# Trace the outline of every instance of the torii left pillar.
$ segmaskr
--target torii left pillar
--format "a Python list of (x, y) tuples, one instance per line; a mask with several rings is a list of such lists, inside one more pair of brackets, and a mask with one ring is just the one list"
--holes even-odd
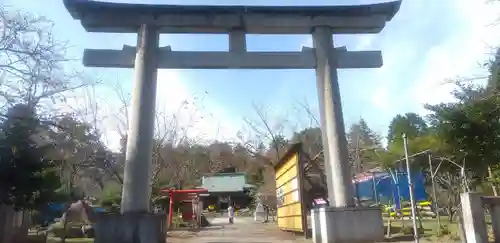
[(135, 80), (132, 101), (132, 110), (129, 119), (129, 125), (127, 139), (125, 164), (121, 208), (121, 215), (99, 215), (95, 229), (95, 243), (121, 242), (126, 243), (164, 243), (166, 238), (165, 215), (150, 213), (151, 188), (150, 184), (154, 126), (158, 60), (159, 46), (159, 33), (154, 25), (142, 24), (138, 32), (138, 37), (135, 62)]

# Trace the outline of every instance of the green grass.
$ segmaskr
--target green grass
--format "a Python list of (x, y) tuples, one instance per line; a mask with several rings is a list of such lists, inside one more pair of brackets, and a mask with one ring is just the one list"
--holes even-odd
[[(423, 229), (420, 234), (421, 237), (426, 239), (431, 242), (453, 242), (457, 240), (459, 236), (458, 231), (458, 224), (454, 223), (450, 223), (446, 217), (441, 217), (441, 224), (442, 230), (438, 232), (438, 228), (437, 219), (429, 218), (424, 218), (421, 220)], [(391, 219), (391, 238), (401, 238), (412, 237), (412, 220), (404, 220), (404, 228), (403, 223), (400, 219)], [(384, 223), (387, 229), (387, 218), (385, 218)], [(416, 225), (419, 225), (418, 220)]]
[[(91, 238), (67, 238), (66, 241), (68, 243), (93, 243), (94, 240)], [(61, 239), (58, 237), (52, 236), (48, 236), (47, 239), (47, 243), (57, 243), (61, 242)], [(35, 238), (38, 236), (32, 233), (31, 232), (28, 236), (28, 238)]]
[[(441, 221), (441, 226), (448, 231), (444, 233), (442, 229), (439, 236), (438, 232), (438, 228), (437, 219), (427, 218), (422, 218), (422, 226), (424, 230), (420, 235), (422, 239), (423, 238), (428, 242), (460, 242), (459, 237), (459, 230), (457, 222), (449, 222), (447, 216), (442, 216), (444, 217), (440, 217)], [(399, 219), (391, 219), (391, 238), (410, 240), (412, 236), (412, 231), (407, 229), (412, 227), (412, 221), (408, 219), (404, 221), (404, 226), (405, 230), (402, 229), (403, 227), (402, 221)], [(485, 215), (485, 220), (487, 224), (488, 228), (488, 235), (491, 240), (493, 240), (493, 235), (491, 223), (491, 219), (490, 215)], [(387, 229), (387, 218), (384, 218), (384, 224)], [(418, 220), (417, 223), (418, 226)]]

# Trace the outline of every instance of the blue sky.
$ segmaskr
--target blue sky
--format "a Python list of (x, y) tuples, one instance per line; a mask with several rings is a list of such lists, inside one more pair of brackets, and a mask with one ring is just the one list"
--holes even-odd
[[(492, 51), (488, 46), (495, 45), (499, 39), (497, 27), (490, 24), (500, 15), (498, 6), (470, 0), (404, 0), (399, 12), (380, 34), (334, 36), (336, 46), (346, 46), (351, 50), (383, 50), (384, 67), (377, 69), (341, 70), (339, 76), (345, 121), (348, 125), (363, 116), (373, 129), (382, 134), (386, 133), (388, 123), (395, 114), (411, 111), (425, 113), (421, 104), (449, 100), (450, 85), (441, 85), (447, 79), (456, 77), (482, 74), (477, 64), (486, 59)], [(253, 103), (266, 106), (275, 123), (286, 115), (290, 127), (303, 126), (307, 118), (304, 113), (296, 113), (293, 108), (299, 102), (307, 101), (314, 111), (317, 106), (314, 70), (276, 70), (272, 71), (246, 70), (161, 70), (158, 79), (158, 108), (167, 112), (175, 111), (182, 101), (200, 99), (194, 129), (216, 138), (230, 138), (244, 125), (243, 117), (254, 117)], [(71, 45), (69, 56), (81, 58), (84, 48), (109, 48), (120, 49), (123, 44), (135, 45), (135, 35), (86, 33), (78, 22), (70, 17), (60, 0), (33, 1), (29, 0), (3, 0), (9, 7), (43, 15), (55, 22), (54, 30), (56, 38), (69, 41)], [(120, 1), (113, 2), (131, 2), (168, 4), (275, 5), (334, 5), (385, 2), (380, 0), (339, 0), (335, 1), (321, 0), (204, 0), (136, 0)], [(227, 36), (218, 35), (161, 35), (161, 45), (169, 45), (175, 50), (228, 50)], [(247, 42), (249, 51), (300, 50), (302, 46), (312, 46), (310, 36), (258, 36), (250, 35)], [(113, 111), (114, 94), (109, 87), (119, 81), (126, 91), (132, 88), (132, 70), (120, 69), (88, 69), (84, 70), (102, 79), (108, 86), (99, 88), (99, 99), (112, 106), (102, 110), (108, 113)], [(107, 130), (112, 144), (117, 144), (112, 123), (117, 121), (107, 121), (104, 126)]]

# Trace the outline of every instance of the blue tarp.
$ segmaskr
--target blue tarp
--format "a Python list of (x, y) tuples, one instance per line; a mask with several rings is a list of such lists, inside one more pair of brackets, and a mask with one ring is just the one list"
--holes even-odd
[[(58, 212), (63, 212), (64, 208), (64, 205), (60, 203), (49, 203), (48, 206), (47, 205), (49, 211)], [(92, 206), (94, 212), (98, 212), (98, 213), (102, 212), (106, 212), (106, 210), (104, 208)]]
[[(359, 197), (363, 200), (368, 199), (384, 203), (390, 203), (395, 204), (398, 209), (399, 207), (399, 198), (406, 201), (409, 201), (409, 192), (407, 174), (404, 172), (398, 172), (390, 173), (385, 172), (381, 173), (375, 173), (375, 179), (367, 179), (363, 181), (355, 183)], [(424, 185), (424, 177), (423, 173), (420, 172), (412, 174), (412, 180), (414, 187), (414, 195), (416, 201), (420, 201), (427, 200), (427, 196)], [(376, 187), (376, 196), (373, 185), (375, 181)], [(398, 191), (400, 196), (398, 197)]]
[(64, 205), (60, 203), (50, 203), (47, 205), (48, 209), (48, 210), (53, 211), (62, 212), (64, 209)]
[[(49, 222), (49, 223), (53, 222), (55, 218), (57, 218), (61, 217), (64, 212), (65, 207), (64, 204), (58, 203), (49, 203), (46, 208), (43, 212), (41, 216), (43, 221)], [(92, 206), (94, 212), (100, 213), (103, 212), (107, 212), (104, 208)]]

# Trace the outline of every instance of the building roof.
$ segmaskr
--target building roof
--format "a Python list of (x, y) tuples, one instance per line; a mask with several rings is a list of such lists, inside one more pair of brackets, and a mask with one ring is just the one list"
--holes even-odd
[[(400, 8), (401, 0), (384, 3), (364, 5), (316, 6), (213, 6), (134, 4), (102, 2), (87, 0), (63, 0), (65, 7), (74, 19), (80, 20), (83, 26), (87, 31), (104, 32), (136, 32), (138, 25), (146, 23), (153, 23), (166, 32), (176, 33), (188, 33), (195, 32), (218, 33), (227, 31), (238, 27), (248, 32), (264, 32), (274, 33), (278, 31), (293, 33), (302, 32), (315, 25), (331, 25), (331, 27), (340, 27), (341, 23), (349, 27), (354, 24), (356, 18), (376, 17), (381, 23), (371, 23), (367, 20), (362, 24), (373, 28), (391, 20)], [(269, 28), (269, 22), (274, 22), (273, 28)], [(347, 23), (343, 17), (351, 18)], [(277, 24), (281, 24), (283, 28), (278, 28)]]
[(215, 173), (217, 174), (203, 176), (202, 181), (202, 186), (200, 187), (207, 189), (209, 193), (212, 192), (241, 192), (248, 188), (254, 187), (251, 185), (246, 183), (246, 173)]
[(219, 173), (207, 174), (202, 177), (222, 177), (239, 176), (246, 176), (246, 173), (244, 172), (221, 172), (223, 173)]

